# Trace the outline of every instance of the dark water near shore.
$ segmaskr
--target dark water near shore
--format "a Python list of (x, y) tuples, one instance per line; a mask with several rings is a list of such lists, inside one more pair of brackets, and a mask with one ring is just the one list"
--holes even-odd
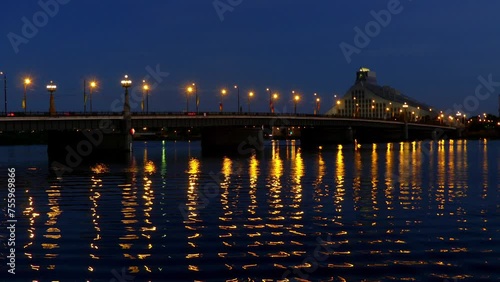
[[(7, 191), (7, 167), (15, 167), (17, 174), (16, 276), (7, 273), (5, 257), (8, 253), (5, 243), (0, 246), (1, 266), (0, 281), (189, 281), (198, 280), (221, 281), (261, 281), (265, 279), (297, 279), (347, 281), (499, 281), (500, 275), (500, 141), (444, 141), (428, 144), (418, 142), (336, 147), (304, 152), (292, 141), (277, 141), (267, 144), (264, 151), (252, 156), (202, 157), (199, 142), (136, 142), (129, 163), (109, 162), (85, 166), (61, 177), (50, 173), (45, 146), (0, 147), (0, 184), (3, 188), (1, 211), (5, 214)], [(2, 227), (1, 236), (7, 234), (6, 227)]]

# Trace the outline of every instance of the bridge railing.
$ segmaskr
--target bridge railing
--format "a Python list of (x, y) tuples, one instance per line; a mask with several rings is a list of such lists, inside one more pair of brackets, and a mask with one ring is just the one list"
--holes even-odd
[[(271, 116), (280, 117), (320, 117), (343, 118), (362, 120), (368, 120), (391, 121), (404, 122), (404, 118), (400, 117), (382, 118), (374, 118), (354, 117), (347, 115), (325, 115), (319, 114), (319, 115), (300, 113), (295, 114), (291, 113), (280, 113), (258, 112), (187, 112), (132, 112), (132, 116), (149, 116), (147, 117), (156, 116), (160, 117), (167, 116), (191, 116), (195, 117), (214, 116), (243, 116), (254, 117), (258, 116), (273, 117)], [(95, 112), (89, 113), (70, 111), (64, 112), (56, 112), (53, 116), (60, 117), (68, 117), (72, 116), (77, 117), (114, 116), (122, 116), (123, 112)], [(47, 117), (51, 116), (49, 112), (10, 112), (6, 114), (4, 113), (0, 115), (4, 117)], [(409, 123), (442, 126), (452, 126), (433, 119), (423, 119), (416, 121), (406, 121)]]

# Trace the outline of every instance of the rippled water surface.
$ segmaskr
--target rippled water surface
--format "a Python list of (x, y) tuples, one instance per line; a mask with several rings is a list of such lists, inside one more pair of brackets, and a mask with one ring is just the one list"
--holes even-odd
[[(199, 142), (135, 142), (133, 154), (127, 162), (105, 162), (87, 165), (58, 177), (50, 172), (45, 146), (0, 147), (0, 184), (6, 188), (8, 167), (15, 167), (17, 184), (16, 275), (8, 275), (4, 259), (1, 266), (0, 281), (187, 281), (198, 280), (221, 281), (234, 279), (238, 281), (296, 279), (346, 281), (462, 281), (492, 281), (500, 279), (500, 166), (500, 141), (444, 141), (437, 143), (399, 143), (326, 148), (305, 152), (295, 142), (275, 141), (267, 144), (264, 151), (250, 156), (203, 157)], [(2, 210), (5, 215), (7, 192), (4, 188)], [(0, 251), (2, 258), (8, 253), (4, 242)]]

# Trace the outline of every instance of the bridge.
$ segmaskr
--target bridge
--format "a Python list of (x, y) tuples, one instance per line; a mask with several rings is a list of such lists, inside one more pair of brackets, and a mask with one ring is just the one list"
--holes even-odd
[(212, 151), (223, 150), (240, 151), (244, 148), (261, 146), (263, 139), (263, 133), (271, 134), (277, 130), (290, 127), (299, 127), (301, 132), (301, 146), (312, 146), (332, 144), (359, 142), (393, 142), (409, 140), (452, 138), (457, 135), (458, 128), (436, 124), (407, 122), (403, 121), (344, 117), (328, 115), (288, 114), (260, 113), (216, 113), (212, 112), (196, 113), (171, 112), (159, 113), (132, 113), (128, 116), (118, 112), (99, 113), (89, 114), (67, 112), (54, 114), (44, 113), (21, 114), (5, 117), (0, 117), (0, 132), (49, 132), (48, 152), (64, 154), (68, 150), (68, 146), (76, 149), (91, 146), (93, 152), (100, 152), (131, 151), (133, 128), (199, 128), (201, 132), (203, 150)]
[[(246, 127), (250, 126), (263, 127), (299, 126), (304, 127), (342, 127), (365, 128), (400, 128), (407, 123), (409, 130), (430, 129), (454, 130), (457, 128), (430, 123), (417, 123), (380, 119), (352, 118), (329, 115), (250, 113), (215, 112), (193, 113), (173, 112), (165, 113), (131, 113), (131, 123), (133, 128), (152, 127), (160, 128), (165, 127), (177, 128), (188, 127), (196, 127), (200, 128), (211, 127)], [(52, 116), (47, 113), (35, 113), (22, 116), (18, 115), (7, 117), (0, 117), (0, 131), (5, 132), (34, 131), (44, 131), (57, 130), (61, 131), (76, 130), (91, 130), (98, 129), (105, 123), (114, 128), (119, 128), (120, 124), (125, 118), (121, 112), (113, 112), (89, 114), (67, 112)]]

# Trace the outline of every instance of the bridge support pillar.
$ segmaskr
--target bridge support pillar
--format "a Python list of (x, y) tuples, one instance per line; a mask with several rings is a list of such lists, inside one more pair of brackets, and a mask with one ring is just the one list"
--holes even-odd
[(351, 127), (345, 128), (313, 127), (307, 127), (302, 129), (301, 130), (301, 146), (306, 147), (312, 147), (320, 145), (339, 144), (349, 144), (354, 142), (354, 131)]
[(409, 130), (408, 123), (405, 123), (403, 127), (403, 140), (407, 141), (409, 138)]
[(50, 158), (56, 159), (64, 162), (65, 165), (71, 167), (73, 163), (80, 162), (87, 159), (104, 159), (116, 157), (122, 153), (126, 153), (131, 151), (132, 140), (130, 133), (114, 133), (116, 132), (107, 133), (100, 130), (86, 130), (82, 131), (48, 131), (48, 154)]
[(201, 143), (203, 154), (215, 154), (222, 153), (246, 155), (251, 153), (254, 151), (261, 151), (263, 148), (263, 130), (260, 128), (248, 128), (226, 127), (209, 127), (201, 129)]

